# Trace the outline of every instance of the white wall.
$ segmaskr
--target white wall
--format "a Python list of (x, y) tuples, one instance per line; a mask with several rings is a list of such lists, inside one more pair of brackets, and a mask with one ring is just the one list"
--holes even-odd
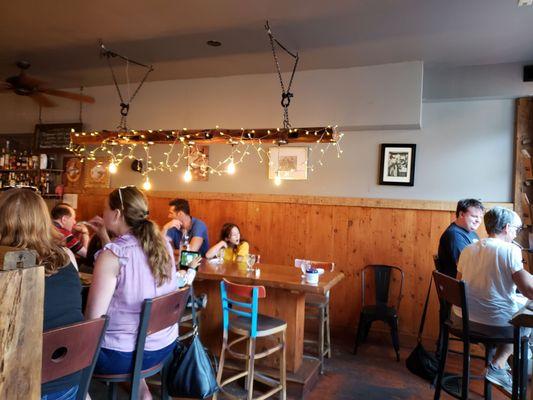
[[(500, 202), (511, 201), (513, 142), (513, 101), (507, 99), (424, 103), (421, 108), (422, 64), (416, 62), (340, 70), (299, 72), (294, 85), (295, 98), (290, 113), (294, 126), (338, 124), (349, 126), (342, 145), (344, 153), (339, 160), (332, 151), (326, 158), (325, 167), (316, 169), (306, 181), (285, 182), (278, 188), (267, 179), (267, 166), (249, 161), (240, 167), (235, 177), (211, 176), (208, 182), (196, 182), (186, 185), (181, 179), (182, 170), (172, 176), (166, 172), (152, 176), (154, 190), (182, 190), (224, 192), (271, 193), (356, 197), (452, 200), (469, 196)], [(153, 82), (145, 86), (132, 106), (129, 122), (131, 128), (176, 128), (189, 127), (206, 128), (218, 125), (228, 128), (280, 126), (281, 120), (278, 83), (274, 75), (251, 75), (181, 81)], [(378, 186), (379, 143), (417, 143), (415, 187)], [(4, 93), (0, 98), (0, 133), (32, 131), (38, 112), (29, 99)], [(84, 120), (89, 129), (114, 128), (118, 122), (118, 100), (113, 87), (86, 88), (86, 92), (96, 96), (97, 104), (85, 107)], [(43, 111), (44, 123), (77, 121), (78, 104), (64, 101), (57, 109)], [(112, 184), (116, 186), (140, 182), (139, 176), (122, 165)], [(212, 163), (224, 159), (227, 152), (226, 146), (213, 145), (209, 150)], [(415, 129), (422, 119), (423, 129)]]
[[(208, 182), (192, 182), (187, 184), (182, 181), (183, 169), (174, 173), (157, 173), (152, 176), (153, 190), (173, 190), (219, 192), (314, 195), (331, 196), (442, 200), (454, 201), (466, 197), (480, 198), (486, 201), (503, 202), (512, 201), (511, 186), (512, 169), (514, 104), (512, 100), (489, 100), (483, 101), (428, 103), (423, 106), (423, 129), (407, 131), (372, 131), (347, 133), (342, 141), (343, 154), (339, 160), (332, 150), (325, 159), (325, 166), (315, 170), (306, 181), (285, 181), (278, 187), (268, 180), (267, 165), (255, 163), (255, 157), (239, 166), (236, 175), (232, 177), (211, 175)], [(379, 143), (417, 143), (415, 187), (378, 186), (379, 154)], [(128, 170), (128, 165), (121, 165), (119, 172), (113, 179), (112, 184), (118, 186), (141, 182), (141, 176)], [(211, 145), (209, 158), (214, 162), (224, 159), (228, 151), (227, 146)], [(167, 146), (158, 146), (158, 152), (165, 150)]]

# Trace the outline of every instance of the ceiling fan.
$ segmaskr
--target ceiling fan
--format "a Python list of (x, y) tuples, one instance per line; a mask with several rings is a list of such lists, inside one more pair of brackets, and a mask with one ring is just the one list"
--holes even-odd
[(61, 90), (47, 88), (45, 82), (30, 76), (25, 73), (30, 68), (31, 64), (27, 61), (18, 61), (16, 64), (20, 70), (20, 74), (6, 78), (4, 82), (0, 82), (0, 92), (5, 91), (13, 91), (16, 95), (28, 96), (42, 107), (52, 107), (57, 104), (50, 99), (46, 95), (61, 97), (81, 102), (89, 103), (93, 103), (96, 101), (93, 97)]

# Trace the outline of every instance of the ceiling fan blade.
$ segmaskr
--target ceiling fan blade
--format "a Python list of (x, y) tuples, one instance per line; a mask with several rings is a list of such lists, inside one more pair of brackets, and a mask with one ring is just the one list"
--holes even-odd
[(53, 89), (39, 89), (39, 92), (45, 93), (51, 95), (56, 96), (87, 103), (93, 103), (96, 101), (93, 97), (76, 93)]
[(33, 77), (28, 75), (24, 72), (19, 73), (19, 82), (23, 85), (28, 87), (35, 88), (44, 84), (46, 84), (46, 82)]
[(42, 94), (37, 92), (29, 96), (33, 100), (40, 106), (43, 107), (52, 107), (56, 106), (56, 103), (55, 103)]

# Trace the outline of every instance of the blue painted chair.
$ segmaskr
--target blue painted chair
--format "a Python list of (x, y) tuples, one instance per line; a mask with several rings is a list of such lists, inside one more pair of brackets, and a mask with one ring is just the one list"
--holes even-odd
[(143, 304), (141, 313), (136, 345), (134, 352), (134, 365), (132, 373), (128, 374), (94, 374), (92, 378), (103, 382), (108, 385), (108, 399), (115, 400), (118, 398), (118, 392), (117, 383), (122, 382), (127, 382), (131, 384), (130, 400), (137, 400), (139, 395), (139, 390), (140, 380), (150, 377), (161, 372), (161, 399), (165, 400), (169, 399), (166, 383), (167, 377), (166, 369), (167, 365), (172, 358), (173, 352), (170, 353), (168, 358), (160, 363), (148, 369), (142, 370), (142, 364), (144, 353), (144, 349), (147, 336), (172, 326), (178, 322), (182, 316), (188, 300), (190, 291), (188, 286), (177, 291), (151, 299), (146, 299)]
[[(257, 400), (266, 398), (280, 392), (280, 399), (286, 400), (286, 349), (285, 345), (287, 322), (264, 315), (258, 313), (258, 299), (267, 297), (264, 286), (254, 286), (234, 284), (224, 279), (221, 283), (221, 293), (223, 317), (223, 340), (217, 377), (217, 383), (226, 396), (232, 398), (240, 398), (224, 390), (224, 386), (239, 379), (244, 377), (247, 394), (247, 400), (253, 400), (253, 389), (254, 379), (272, 388), (269, 391), (256, 398)], [(281, 353), (279, 376), (279, 381), (253, 370), (255, 359), (261, 359), (278, 351)], [(234, 358), (245, 361), (246, 370), (222, 380), (226, 352)], [(279, 334), (279, 343), (273, 347), (256, 354), (256, 339), (275, 334)], [(247, 342), (246, 353), (242, 353), (234, 349), (235, 344)], [(230, 342), (229, 337), (230, 332), (238, 336)]]

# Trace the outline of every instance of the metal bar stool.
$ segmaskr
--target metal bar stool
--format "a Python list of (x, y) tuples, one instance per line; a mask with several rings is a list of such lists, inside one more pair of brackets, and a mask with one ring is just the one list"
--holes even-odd
[[(247, 400), (253, 400), (253, 384), (255, 380), (271, 387), (269, 391), (254, 399), (261, 400), (280, 392), (280, 399), (286, 400), (286, 353), (285, 338), (287, 325), (284, 321), (258, 313), (258, 299), (267, 297), (264, 286), (237, 285), (224, 279), (220, 282), (223, 317), (223, 340), (217, 377), (217, 382), (224, 395), (230, 398), (240, 398), (224, 390), (224, 386), (241, 378), (245, 377), (245, 383), (247, 394)], [(278, 381), (258, 372), (254, 371), (254, 360), (262, 358), (281, 350), (280, 371), (280, 380)], [(222, 380), (226, 352), (236, 359), (245, 360), (246, 370)], [(256, 354), (256, 338), (269, 336), (275, 334), (280, 334), (280, 340), (279, 344)], [(237, 351), (231, 347), (242, 342), (247, 342), (246, 355)], [(237, 335), (236, 339), (228, 343), (229, 331)], [(234, 296), (244, 300), (235, 300)], [(236, 315), (230, 318), (230, 314)], [(248, 303), (246, 299), (252, 300)], [(216, 395), (212, 398), (216, 399)]]
[[(305, 299), (305, 320), (318, 320), (318, 340), (309, 339), (305, 339), (303, 343), (317, 344), (317, 353), (320, 364), (320, 374), (324, 374), (324, 357), (331, 358), (330, 316), (329, 299), (330, 301), (330, 291), (328, 290), (324, 295), (318, 294), (306, 294)], [(294, 265), (299, 268), (302, 262), (308, 262), (311, 267), (324, 269), (326, 271), (334, 272), (335, 262), (310, 261), (301, 259), (295, 259)]]

